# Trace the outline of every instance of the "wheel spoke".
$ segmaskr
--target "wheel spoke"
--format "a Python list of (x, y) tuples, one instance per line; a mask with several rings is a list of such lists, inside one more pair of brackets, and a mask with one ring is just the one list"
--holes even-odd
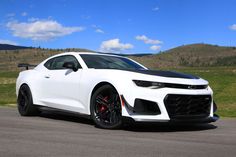
[(111, 112), (110, 112), (109, 117), (109, 123), (111, 123), (112, 125), (113, 121), (113, 115), (112, 117), (113, 113)]
[(108, 107), (108, 103), (102, 95), (100, 95), (96, 97), (96, 101), (97, 103)]
[(24, 98), (27, 97), (25, 93), (25, 91), (21, 90), (20, 89), (20, 93)]
[(111, 115), (112, 119), (111, 117), (112, 121), (111, 122), (113, 123), (117, 123), (119, 121), (120, 117), (120, 116), (119, 112), (115, 111), (113, 111)]
[(28, 103), (28, 98), (26, 96), (24, 103), (24, 107), (23, 105), (24, 111), (26, 109), (27, 105), (29, 102)]
[(115, 112), (113, 110), (110, 114), (110, 115), (109, 119), (111, 124), (115, 122)]
[(26, 92), (27, 91), (21, 90), (20, 91), (19, 95), (20, 93), (20, 98), (19, 105), (23, 108), (21, 109), (26, 110), (27, 105), (29, 102), (28, 96)]
[(110, 112), (107, 110), (105, 111), (104, 111), (96, 113), (96, 117), (95, 115), (96, 119), (103, 120), (107, 118), (107, 114)]
[(108, 104), (110, 104), (114, 103), (118, 101), (118, 95), (116, 94), (112, 94), (112, 95), (108, 101)]

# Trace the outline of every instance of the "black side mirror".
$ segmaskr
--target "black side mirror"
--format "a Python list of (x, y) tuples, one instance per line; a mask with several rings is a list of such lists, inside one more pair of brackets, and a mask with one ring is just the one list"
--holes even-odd
[(65, 62), (63, 65), (64, 68), (73, 70), (75, 72), (79, 69), (76, 67), (74, 62)]

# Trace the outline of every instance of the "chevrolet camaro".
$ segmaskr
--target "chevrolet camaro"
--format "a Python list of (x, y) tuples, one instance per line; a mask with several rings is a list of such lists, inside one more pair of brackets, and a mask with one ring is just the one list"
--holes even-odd
[(82, 114), (91, 117), (97, 126), (101, 128), (112, 129), (120, 127), (126, 118), (136, 122), (160, 122), (203, 123), (208, 123), (216, 121), (218, 117), (215, 113), (217, 107), (213, 100), (213, 92), (207, 81), (196, 76), (171, 71), (151, 70), (131, 59), (122, 56), (97, 53), (67, 52), (50, 57), (45, 60), (32, 69), (28, 70), (29, 64), (22, 64), (18, 65), (27, 69), (19, 73), (16, 84), (16, 89), (18, 109), (21, 116), (31, 116), (39, 113), (41, 107), (53, 108)]

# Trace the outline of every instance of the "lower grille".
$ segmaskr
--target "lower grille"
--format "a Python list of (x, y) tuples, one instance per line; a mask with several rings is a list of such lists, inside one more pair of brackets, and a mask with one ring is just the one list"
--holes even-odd
[(184, 95), (172, 94), (168, 94), (165, 98), (164, 103), (167, 109), (168, 115), (169, 113), (170, 118), (175, 119), (179, 119), (184, 118), (182, 119), (189, 118), (204, 118), (209, 116), (210, 112), (211, 101), (212, 101), (211, 95)]

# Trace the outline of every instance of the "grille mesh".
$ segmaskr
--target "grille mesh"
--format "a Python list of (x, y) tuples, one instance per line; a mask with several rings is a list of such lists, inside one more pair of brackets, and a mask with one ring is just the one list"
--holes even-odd
[(164, 102), (168, 112), (170, 118), (187, 118), (185, 117), (191, 118), (189, 117), (196, 118), (201, 118), (208, 117), (210, 113), (210, 108), (211, 102), (212, 100), (211, 95), (182, 95), (172, 94), (168, 94), (165, 98)]

